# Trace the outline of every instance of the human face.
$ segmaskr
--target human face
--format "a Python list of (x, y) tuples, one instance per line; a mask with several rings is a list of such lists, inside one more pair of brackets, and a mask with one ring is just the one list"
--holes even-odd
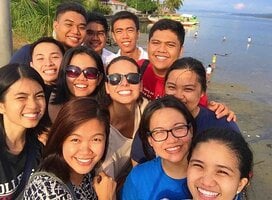
[(53, 43), (44, 42), (37, 45), (36, 45), (33, 51), (32, 58), (32, 62), (30, 62), (31, 67), (33, 67), (41, 76), (46, 84), (50, 85), (54, 83), (55, 83), (56, 79), (57, 79), (60, 65), (63, 55), (61, 51), (57, 45)]
[(165, 93), (168, 95), (173, 95), (178, 98), (181, 102), (183, 102), (194, 117), (196, 117), (199, 111), (199, 107), (198, 106), (200, 99), (204, 94), (204, 92), (202, 91), (200, 83), (199, 83), (197, 74), (191, 70), (187, 69), (177, 69), (179, 70), (174, 70), (170, 72), (165, 84)]
[(39, 83), (33, 80), (25, 78), (21, 78), (12, 85), (8, 89), (3, 102), (0, 102), (0, 113), (3, 114), (3, 118), (5, 126), (6, 127), (14, 129), (18, 129), (22, 130), (28, 128), (32, 128), (36, 126), (43, 115), (45, 111), (46, 104), (45, 97), (43, 89)]
[[(192, 134), (190, 129), (187, 136), (181, 138), (177, 138), (173, 136), (169, 131), (168, 137), (165, 141), (157, 142), (150, 136), (148, 138), (149, 143), (153, 148), (156, 154), (162, 158), (164, 163), (166, 162), (173, 163), (182, 163), (187, 162), (187, 156), (188, 152), (191, 142)], [(182, 124), (187, 124), (187, 123), (184, 117), (180, 112), (173, 108), (163, 108), (154, 112), (150, 120), (149, 128), (151, 132), (152, 131), (162, 129), (168, 130), (178, 126)], [(167, 115), (167, 121), (165, 119)]]
[(187, 174), (188, 182), (188, 186), (192, 195), (194, 200), (233, 200), (236, 194), (240, 192), (247, 183), (249, 181), (245, 178), (240, 179), (239, 162), (235, 153), (228, 147), (224, 144), (220, 142), (211, 140), (211, 141), (199, 143), (194, 150), (191, 158), (189, 162), (188, 170)]
[(154, 65), (154, 72), (159, 76), (164, 77), (167, 70), (173, 63), (173, 62), (181, 56), (183, 49), (175, 33), (169, 30), (157, 30), (150, 39), (147, 46), (148, 54), (150, 62)]
[[(128, 104), (135, 103), (138, 98), (140, 94), (141, 83), (135, 84), (129, 84), (125, 77), (123, 77), (119, 85), (113, 85), (108, 82), (105, 83), (106, 91), (111, 97), (111, 99), (115, 102), (117, 102), (123, 104)], [(125, 75), (129, 73), (138, 73), (137, 68), (134, 64), (126, 60), (119, 60), (111, 65), (108, 70), (108, 75), (114, 74), (116, 73)]]
[(103, 26), (103, 25), (100, 24), (95, 22), (91, 22), (87, 24), (86, 31), (87, 32), (84, 43), (89, 47), (91, 48), (99, 54), (101, 55), (102, 53), (103, 48), (106, 46), (107, 37), (106, 32)]
[(121, 54), (122, 52), (127, 53), (131, 53), (138, 50), (137, 49), (136, 46), (139, 35), (139, 31), (136, 28), (136, 26), (133, 20), (129, 19), (119, 19), (114, 23), (113, 28), (112, 35), (114, 40), (117, 44), (121, 50)]
[[(100, 76), (96, 79), (87, 79), (82, 72), (77, 78), (66, 77), (66, 82), (69, 89), (69, 90), (73, 96), (80, 97), (88, 96), (94, 92), (97, 86), (100, 82), (101, 81), (101, 77)], [(78, 54), (73, 56), (71, 60), (70, 65), (73, 65), (78, 67), (82, 70), (83, 70), (89, 67), (93, 67), (97, 68), (97, 66), (95, 60), (87, 54), (83, 53), (82, 54)]]
[(97, 119), (91, 119), (81, 124), (77, 127), (75, 129), (65, 140), (62, 147), (63, 158), (70, 167), (72, 169), (71, 173), (79, 175), (83, 175), (89, 173), (94, 167), (97, 163), (102, 157), (105, 149), (106, 135), (105, 131), (105, 127), (103, 123)]
[(64, 13), (59, 15), (56, 21), (55, 20), (53, 25), (56, 35), (56, 39), (61, 42), (68, 48), (75, 47), (81, 45), (82, 42), (86, 35), (86, 21), (83, 15), (73, 11), (68, 11)]

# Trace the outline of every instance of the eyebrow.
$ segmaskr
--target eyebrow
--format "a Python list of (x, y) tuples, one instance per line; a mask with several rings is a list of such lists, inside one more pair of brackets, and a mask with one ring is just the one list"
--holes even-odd
[[(34, 55), (36, 56), (44, 56), (44, 54), (40, 53), (36, 54)], [(62, 54), (59, 52), (52, 52), (49, 54)]]
[[(227, 169), (229, 171), (233, 172), (234, 173), (233, 169), (224, 165), (215, 165), (220, 168)], [(189, 163), (190, 161), (190, 163), (193, 162), (204, 164), (204, 162), (200, 160), (196, 159), (190, 159)]]
[[(63, 21), (68, 22), (74, 23), (76, 22), (70, 19), (66, 19)], [(86, 26), (86, 23), (81, 23), (77, 25), (82, 25)]]
[[(21, 95), (27, 95), (28, 97), (29, 93), (21, 92), (18, 93), (15, 93), (16, 96)], [(44, 94), (44, 92), (45, 91), (41, 90), (36, 93), (35, 94), (35, 95), (40, 94)]]

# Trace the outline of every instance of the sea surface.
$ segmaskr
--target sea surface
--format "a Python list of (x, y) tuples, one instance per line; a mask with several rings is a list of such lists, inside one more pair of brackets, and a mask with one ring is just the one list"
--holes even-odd
[[(200, 22), (198, 26), (195, 26), (186, 30), (185, 49), (184, 56), (191, 56), (200, 59), (206, 66), (211, 62), (213, 53), (219, 54), (217, 59), (215, 75), (212, 77), (214, 81), (220, 82), (235, 83), (241, 84), (248, 88), (252, 93), (251, 97), (258, 101), (265, 102), (272, 105), (272, 19), (236, 15), (225, 13), (216, 13), (201, 12), (197, 13), (192, 13), (198, 16)], [(252, 37), (252, 42), (248, 44), (248, 37)], [(196, 31), (198, 32), (198, 37), (194, 37)]]
[[(244, 86), (254, 94), (250, 98), (272, 105), (272, 19), (247, 16), (234, 15), (229, 13), (207, 12), (195, 12), (188, 12), (197, 16), (200, 22), (199, 25), (191, 27), (186, 29), (184, 56), (189, 56), (194, 57), (202, 61), (205, 66), (208, 66), (211, 62), (213, 54), (217, 53), (216, 74), (212, 77), (214, 81), (223, 83), (225, 82), (229, 83), (240, 84)], [(148, 23), (147, 28), (142, 26), (141, 28), (144, 32), (149, 30), (151, 25)], [(248, 37), (252, 37), (252, 42), (248, 44)], [(197, 37), (194, 37), (196, 31), (198, 32)]]

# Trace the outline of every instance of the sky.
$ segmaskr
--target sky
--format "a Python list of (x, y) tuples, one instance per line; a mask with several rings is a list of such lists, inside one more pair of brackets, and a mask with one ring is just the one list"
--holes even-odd
[(183, 7), (179, 10), (206, 10), (219, 11), (223, 11), (237, 13), (272, 13), (272, 0), (184, 0), (183, 3)]

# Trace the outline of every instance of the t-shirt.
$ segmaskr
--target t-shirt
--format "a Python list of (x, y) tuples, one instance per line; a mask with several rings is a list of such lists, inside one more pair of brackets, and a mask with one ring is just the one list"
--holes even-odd
[[(149, 62), (149, 63), (143, 73), (142, 78), (142, 83), (143, 87), (142, 89), (142, 93), (144, 97), (150, 100), (153, 100), (161, 97), (165, 95), (164, 84), (165, 86), (165, 77), (161, 77), (155, 74), (154, 70), (154, 66)], [(208, 100), (207, 95), (203, 95), (200, 99), (200, 100), (199, 104), (203, 106), (207, 106)], [(143, 60), (139, 60), (137, 63), (141, 68), (144, 62), (144, 59)]]
[[(240, 131), (236, 123), (232, 121), (230, 122), (227, 121), (226, 117), (223, 117), (219, 119), (217, 119), (215, 113), (204, 107), (200, 106), (200, 110), (196, 118), (195, 117), (197, 128), (197, 134), (201, 133), (206, 130), (210, 128), (227, 128), (233, 130), (237, 132), (241, 132)], [(143, 150), (142, 142), (139, 136), (139, 134), (136, 134), (132, 144), (131, 154), (131, 158), (137, 162), (140, 163), (146, 162), (147, 160)], [(151, 147), (148, 151), (152, 154), (153, 151)], [(155, 154), (152, 156), (155, 157)]]
[(138, 165), (132, 169), (126, 180), (121, 192), (121, 200), (159, 200), (163, 199), (166, 200), (168, 199), (173, 200), (190, 199), (192, 198), (187, 186), (187, 179), (185, 178), (179, 179), (175, 179), (168, 176), (164, 171), (161, 163), (162, 161), (160, 157), (156, 158), (143, 164)]
[[(5, 149), (0, 149), (0, 199), (14, 199), (13, 195), (17, 188), (23, 176), (24, 170), (27, 166), (29, 170), (29, 175), (36, 169), (38, 165), (41, 158), (41, 152), (43, 145), (40, 143), (35, 135), (27, 132), (26, 137), (26, 142), (24, 148), (20, 154), (14, 155), (9, 152)], [(18, 194), (24, 190), (25, 183), (18, 193)], [(30, 176), (26, 177), (26, 183), (29, 177)]]
[(32, 45), (28, 44), (26, 45), (25, 45), (15, 52), (11, 58), (10, 62), (8, 63), (16, 63), (29, 65), (31, 61), (31, 57), (30, 52), (31, 46)]
[(109, 141), (106, 158), (102, 164), (102, 168), (105, 173), (110, 176), (116, 180), (122, 177), (126, 176), (131, 168), (131, 162), (130, 155), (133, 138), (136, 133), (140, 123), (141, 115), (148, 102), (146, 99), (143, 99), (143, 102), (137, 106), (135, 110), (134, 129), (132, 138), (128, 138), (123, 135), (115, 127), (111, 125), (110, 128)]

